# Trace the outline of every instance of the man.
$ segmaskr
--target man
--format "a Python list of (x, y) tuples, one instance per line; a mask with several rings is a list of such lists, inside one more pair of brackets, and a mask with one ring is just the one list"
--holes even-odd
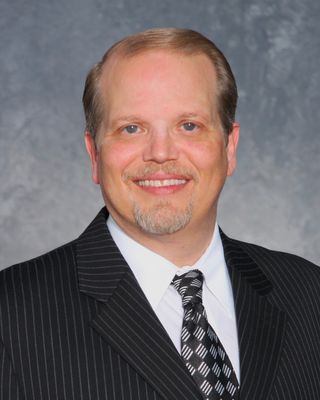
[(245, 399), (249, 400), (320, 399), (320, 269), (307, 261), (292, 255), (276, 252), (227, 238), (216, 226), (218, 199), (226, 178), (235, 171), (239, 126), (234, 120), (237, 97), (236, 83), (226, 59), (213, 43), (196, 32), (180, 29), (155, 29), (127, 37), (113, 46), (88, 74), (83, 98), (87, 124), (85, 142), (91, 160), (93, 181), (100, 185), (106, 206), (78, 239), (43, 256), (5, 270), (0, 274), (0, 399), (148, 399)]

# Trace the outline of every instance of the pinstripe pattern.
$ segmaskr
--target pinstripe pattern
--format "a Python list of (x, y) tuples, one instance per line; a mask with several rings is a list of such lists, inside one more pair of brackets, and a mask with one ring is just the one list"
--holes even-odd
[(320, 268), (299, 257), (283, 253), (275, 252), (259, 247), (229, 239), (222, 234), (225, 255), (232, 281), (235, 299), (240, 351), (241, 399), (268, 399), (313, 400), (320, 399)]
[[(133, 275), (106, 230), (106, 212), (104, 208), (79, 239), (38, 258), (2, 271), (0, 275), (0, 400), (65, 400), (149, 400), (174, 399), (201, 400), (201, 396), (170, 340), (139, 287)], [(223, 236), (224, 249), (234, 291), (238, 324), (241, 367), (241, 399), (254, 400), (320, 399), (320, 309), (318, 295), (320, 291), (320, 269), (297, 257), (273, 252), (254, 246), (231, 240)]]

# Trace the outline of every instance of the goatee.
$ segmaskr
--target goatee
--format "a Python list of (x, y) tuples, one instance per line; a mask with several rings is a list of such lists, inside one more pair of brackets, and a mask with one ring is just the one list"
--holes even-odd
[(182, 229), (190, 222), (193, 212), (193, 201), (190, 201), (184, 210), (180, 210), (173, 207), (170, 201), (162, 201), (146, 210), (142, 210), (138, 204), (135, 204), (133, 210), (135, 221), (142, 231), (152, 234), (156, 234), (161, 235), (174, 233)]

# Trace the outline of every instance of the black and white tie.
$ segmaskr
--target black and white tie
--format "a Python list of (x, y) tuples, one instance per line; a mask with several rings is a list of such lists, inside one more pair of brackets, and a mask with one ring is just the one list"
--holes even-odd
[(202, 297), (203, 275), (199, 270), (193, 270), (180, 276), (176, 275), (173, 279), (172, 284), (182, 297), (182, 304), (184, 309), (184, 313), (181, 336), (181, 355), (190, 373), (200, 388), (200, 389), (205, 400), (234, 400), (238, 399), (239, 393), (239, 384), (231, 363), (218, 337), (208, 322), (205, 310), (202, 303)]

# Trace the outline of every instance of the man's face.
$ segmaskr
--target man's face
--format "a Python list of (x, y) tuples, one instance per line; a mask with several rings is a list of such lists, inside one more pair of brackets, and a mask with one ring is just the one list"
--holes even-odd
[(100, 184), (107, 208), (117, 223), (128, 233), (134, 236), (141, 235), (162, 235), (184, 230), (189, 233), (213, 224), (215, 220), (218, 198), (227, 176), (232, 174), (234, 170), (239, 127), (235, 124), (227, 145), (217, 112), (216, 85), (216, 73), (210, 61), (205, 55), (193, 55), (189, 56), (174, 52), (156, 50), (146, 52), (130, 58), (121, 58), (110, 61), (104, 67), (100, 84), (100, 90), (104, 105), (104, 119), (98, 135), (97, 151), (90, 135), (86, 134), (86, 144), (92, 163), (92, 173), (94, 182)]

